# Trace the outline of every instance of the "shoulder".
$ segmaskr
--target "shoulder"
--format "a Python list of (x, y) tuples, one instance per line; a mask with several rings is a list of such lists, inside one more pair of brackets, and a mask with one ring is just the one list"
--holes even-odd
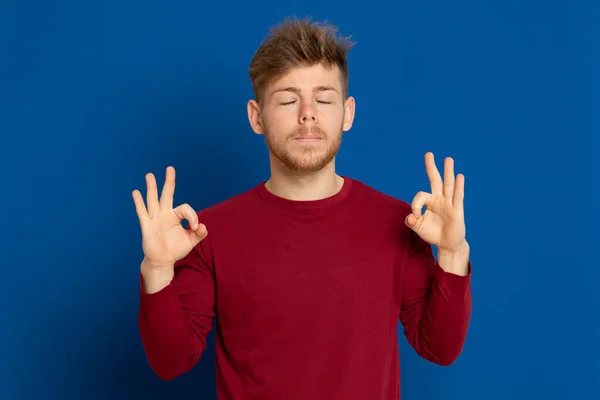
[(414, 231), (405, 224), (406, 217), (412, 212), (411, 204), (404, 200), (382, 190), (377, 189), (370, 185), (355, 179), (353, 179), (352, 185), (355, 198), (353, 205), (357, 221), (373, 238), (380, 239), (394, 248), (403, 251), (411, 247), (415, 239)]
[(239, 240), (243, 240), (243, 234), (256, 225), (260, 220), (260, 207), (255, 206), (259, 201), (259, 196), (256, 191), (256, 186), (238, 194), (207, 206), (196, 211), (199, 222), (205, 225), (208, 231), (207, 237), (201, 241), (197, 247), (197, 250), (202, 253), (207, 262), (211, 262), (213, 251), (219, 247), (226, 247)]
[(252, 205), (258, 201), (257, 191), (255, 186), (229, 198), (220, 201), (197, 211), (198, 216), (202, 219), (206, 219), (210, 220), (217, 219), (230, 218), (234, 216), (250, 209)]
[(352, 190), (359, 203), (361, 203), (365, 206), (371, 208), (375, 208), (383, 211), (387, 214), (392, 213), (398, 213), (401, 217), (411, 212), (411, 206), (407, 201), (393, 196), (362, 181), (355, 178), (350, 178), (352, 181)]

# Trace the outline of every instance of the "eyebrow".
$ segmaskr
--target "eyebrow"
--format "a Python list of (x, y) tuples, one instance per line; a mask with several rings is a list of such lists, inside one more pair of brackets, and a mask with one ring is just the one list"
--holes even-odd
[[(273, 95), (278, 92), (292, 92), (297, 94), (301, 94), (301, 89), (296, 87), (281, 87), (275, 90), (270, 94)], [(339, 92), (333, 86), (329, 86), (323, 85), (322, 86), (318, 86), (312, 89), (313, 93), (318, 92), (328, 91), (332, 91)]]

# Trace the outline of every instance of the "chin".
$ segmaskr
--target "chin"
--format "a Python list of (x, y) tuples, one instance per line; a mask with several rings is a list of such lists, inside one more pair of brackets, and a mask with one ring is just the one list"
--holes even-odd
[(341, 137), (332, 142), (326, 139), (318, 143), (297, 143), (291, 142), (283, 143), (275, 141), (269, 135), (265, 135), (267, 146), (271, 155), (272, 160), (281, 164), (291, 172), (303, 174), (315, 173), (325, 168), (334, 160), (341, 145)]
[(287, 154), (277, 158), (291, 171), (301, 173), (314, 173), (323, 169), (331, 163), (335, 157), (335, 154), (319, 154), (320, 152), (311, 152), (313, 153), (299, 155)]

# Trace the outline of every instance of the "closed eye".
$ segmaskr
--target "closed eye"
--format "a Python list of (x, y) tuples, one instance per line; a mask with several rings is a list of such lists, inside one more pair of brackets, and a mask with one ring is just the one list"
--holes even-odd
[[(281, 103), (279, 104), (281, 105), (290, 105), (296, 102), (295, 100), (287, 102)], [(330, 104), (333, 102), (317, 100), (317, 103), (324, 104)]]
[(295, 100), (292, 101), (283, 103), (280, 103), (280, 105), (289, 105), (295, 103)]

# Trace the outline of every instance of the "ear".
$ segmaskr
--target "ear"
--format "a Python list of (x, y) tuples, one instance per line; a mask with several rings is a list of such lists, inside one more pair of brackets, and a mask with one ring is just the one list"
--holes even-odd
[(264, 126), (262, 118), (261, 110), (260, 106), (256, 100), (250, 100), (247, 105), (247, 109), (248, 117), (250, 124), (253, 130), (256, 134), (264, 134)]
[(346, 99), (346, 100), (344, 104), (344, 112), (343, 131), (347, 131), (351, 129), (353, 122), (355, 114), (355, 99), (351, 96)]

